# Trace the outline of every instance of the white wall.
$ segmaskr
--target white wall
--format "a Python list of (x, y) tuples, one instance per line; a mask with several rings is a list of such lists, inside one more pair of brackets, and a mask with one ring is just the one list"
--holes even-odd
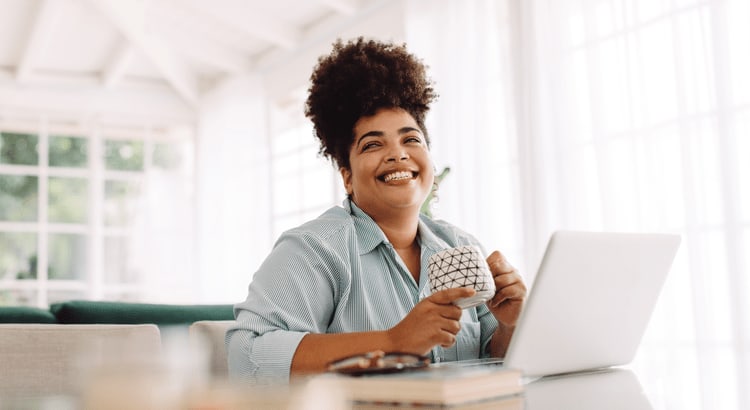
[(251, 276), (260, 262), (259, 257), (271, 250), (268, 242), (269, 222), (269, 180), (267, 158), (267, 121), (264, 90), (259, 75), (242, 75), (224, 81), (206, 95), (202, 101), (197, 130), (197, 242), (199, 265), (199, 302), (212, 303), (224, 303), (243, 300)]

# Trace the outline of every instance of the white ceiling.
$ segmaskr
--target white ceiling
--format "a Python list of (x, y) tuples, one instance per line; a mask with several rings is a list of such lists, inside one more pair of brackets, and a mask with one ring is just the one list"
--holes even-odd
[(0, 0), (0, 107), (42, 104), (39, 100), (52, 101), (64, 93), (86, 96), (88, 105), (103, 95), (126, 95), (133, 92), (146, 93), (164, 104), (182, 104), (189, 112), (197, 107), (203, 94), (221, 79), (238, 74), (274, 70), (277, 63), (300, 51), (309, 41), (309, 37), (362, 15), (377, 5), (389, 1), (344, 0)]

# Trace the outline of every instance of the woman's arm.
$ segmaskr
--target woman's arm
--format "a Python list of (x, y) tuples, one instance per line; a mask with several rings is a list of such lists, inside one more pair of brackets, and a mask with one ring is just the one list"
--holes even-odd
[(499, 324), (493, 335), (489, 345), (490, 349), (490, 355), (493, 357), (505, 357), (510, 341), (512, 335), (515, 329), (515, 326), (510, 327)]
[(292, 359), (291, 376), (308, 373), (325, 371), (328, 363), (341, 358), (377, 350), (388, 352), (401, 352), (425, 355), (436, 345), (450, 348), (455, 342), (455, 336), (460, 329), (461, 309), (451, 303), (456, 299), (472, 296), (476, 292), (470, 288), (455, 288), (438, 292), (419, 302), (404, 319), (391, 329), (378, 331), (331, 334), (308, 334), (303, 337)]

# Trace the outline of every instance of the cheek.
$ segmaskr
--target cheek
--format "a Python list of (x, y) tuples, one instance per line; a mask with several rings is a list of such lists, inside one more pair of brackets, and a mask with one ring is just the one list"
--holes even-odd
[(431, 185), (434, 181), (435, 175), (436, 174), (435, 165), (432, 160), (429, 154), (425, 154), (424, 159), (420, 161), (421, 165), (422, 172), (424, 175), (424, 179), (428, 181)]

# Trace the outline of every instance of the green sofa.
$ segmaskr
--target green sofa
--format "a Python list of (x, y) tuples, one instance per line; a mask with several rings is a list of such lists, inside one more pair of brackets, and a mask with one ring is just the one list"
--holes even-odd
[(52, 304), (48, 310), (34, 307), (0, 306), (0, 323), (59, 324), (154, 324), (160, 327), (171, 326), (187, 326), (197, 321), (216, 320), (234, 320), (232, 304), (204, 305), (182, 305), (95, 301), (74, 300)]
[(33, 307), (11, 306), (0, 306), (0, 323), (15, 323), (20, 324), (24, 323), (35, 324), (51, 324), (58, 323), (57, 319), (51, 311)]

